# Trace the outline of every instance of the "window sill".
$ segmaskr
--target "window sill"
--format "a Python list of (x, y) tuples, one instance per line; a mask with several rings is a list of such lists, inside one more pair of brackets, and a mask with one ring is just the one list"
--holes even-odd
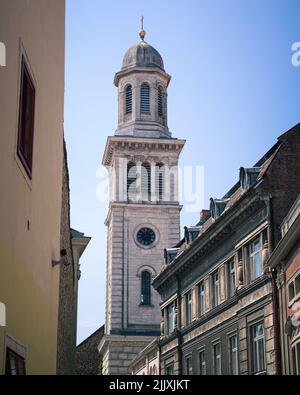
[(23, 164), (17, 152), (15, 152), (14, 157), (16, 163), (18, 168), (26, 182), (30, 190), (32, 190), (32, 176), (30, 177)]
[(300, 299), (300, 293), (299, 293), (295, 295), (294, 298), (289, 301), (288, 305), (289, 309), (290, 307), (291, 309), (294, 304), (295, 303)]
[(140, 303), (139, 306), (142, 307), (154, 308), (155, 306), (152, 304), (146, 304)]

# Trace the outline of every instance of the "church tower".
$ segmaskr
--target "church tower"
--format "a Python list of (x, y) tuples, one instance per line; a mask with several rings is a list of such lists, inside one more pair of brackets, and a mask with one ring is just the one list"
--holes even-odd
[(103, 374), (130, 374), (129, 365), (136, 355), (150, 342), (160, 334), (160, 301), (159, 296), (151, 285), (153, 280), (161, 271), (163, 264), (163, 251), (165, 247), (176, 244), (180, 237), (180, 214), (181, 206), (178, 201), (178, 159), (185, 142), (172, 137), (167, 125), (167, 90), (171, 77), (165, 72), (162, 58), (158, 51), (144, 41), (145, 33), (142, 27), (139, 43), (132, 46), (125, 54), (121, 70), (115, 74), (114, 83), (118, 90), (118, 127), (114, 135), (108, 137), (102, 162), (109, 172), (110, 196), (108, 214), (106, 219), (107, 233), (106, 314), (105, 334), (99, 346), (99, 350), (103, 358)]

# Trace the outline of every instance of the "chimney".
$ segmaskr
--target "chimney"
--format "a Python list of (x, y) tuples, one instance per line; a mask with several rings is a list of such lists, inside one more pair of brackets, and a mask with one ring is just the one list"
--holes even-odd
[(200, 212), (200, 218), (199, 225), (203, 225), (208, 219), (211, 215), (211, 214), (210, 210), (204, 209), (203, 208)]

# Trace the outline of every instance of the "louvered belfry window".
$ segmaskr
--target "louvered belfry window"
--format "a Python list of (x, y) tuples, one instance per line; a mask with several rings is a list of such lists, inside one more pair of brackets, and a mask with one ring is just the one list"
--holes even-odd
[(150, 113), (150, 88), (148, 84), (144, 83), (141, 85), (140, 100), (140, 109), (141, 113)]
[(127, 164), (127, 199), (130, 200), (135, 200), (136, 194), (136, 167), (135, 163), (131, 162)]
[(161, 116), (163, 115), (163, 101), (162, 96), (163, 96), (162, 92), (162, 88), (160, 86), (158, 89), (158, 115)]
[(164, 180), (165, 172), (164, 165), (162, 163), (158, 163), (155, 168), (156, 192), (156, 199), (160, 201), (162, 201), (164, 197)]
[(146, 162), (142, 164), (141, 172), (142, 174), (141, 190), (142, 188), (142, 200), (147, 201), (147, 200), (151, 200), (151, 167), (149, 163)]
[(126, 114), (132, 113), (132, 87), (133, 86), (129, 85), (126, 87), (125, 96), (125, 100)]
[(150, 305), (151, 303), (151, 275), (149, 271), (145, 270), (141, 273), (141, 304), (146, 305)]

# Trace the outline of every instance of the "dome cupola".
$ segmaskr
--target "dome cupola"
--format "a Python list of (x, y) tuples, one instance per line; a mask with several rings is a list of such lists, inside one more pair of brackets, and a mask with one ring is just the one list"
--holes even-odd
[(145, 41), (145, 37), (146, 33), (143, 28), (143, 19), (142, 26), (139, 34), (141, 41), (128, 49), (124, 55), (121, 70), (115, 74), (114, 82), (118, 90), (118, 100), (119, 104), (118, 119), (118, 127), (115, 133), (116, 135), (144, 137), (165, 138), (171, 137), (167, 124), (167, 89), (171, 76), (165, 72), (163, 60), (159, 52)]
[(162, 58), (158, 51), (153, 47), (144, 41), (142, 40), (141, 42), (134, 45), (128, 49), (124, 56), (122, 66), (122, 71), (126, 70), (132, 67), (157, 67), (164, 71), (164, 66)]

